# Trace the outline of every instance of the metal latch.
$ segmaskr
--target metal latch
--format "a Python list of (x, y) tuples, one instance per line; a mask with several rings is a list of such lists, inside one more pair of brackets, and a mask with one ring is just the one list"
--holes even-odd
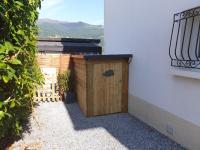
[(114, 76), (114, 71), (112, 70), (108, 70), (104, 72), (103, 75), (103, 76), (108, 77)]

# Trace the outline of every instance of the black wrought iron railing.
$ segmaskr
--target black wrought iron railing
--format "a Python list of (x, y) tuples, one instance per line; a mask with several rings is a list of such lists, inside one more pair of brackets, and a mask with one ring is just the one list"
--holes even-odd
[(194, 8), (175, 14), (174, 15), (172, 31), (171, 36), (169, 49), (169, 53), (171, 60), (171, 66), (178, 67), (187, 68), (191, 68), (200, 69), (200, 6), (195, 8)]

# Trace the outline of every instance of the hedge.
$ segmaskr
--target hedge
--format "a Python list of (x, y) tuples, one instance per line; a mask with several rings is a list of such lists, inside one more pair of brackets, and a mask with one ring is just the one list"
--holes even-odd
[(36, 56), (37, 50), (36, 46), (38, 30), (36, 23), (39, 14), (38, 11), (41, 5), (41, 0), (1, 0), (0, 7), (0, 141), (1, 139), (13, 136), (17, 136), (21, 134), (23, 130), (23, 124), (28, 118), (32, 110), (33, 102), (33, 96), (36, 86), (43, 84), (43, 77), (39, 68), (36, 62)]

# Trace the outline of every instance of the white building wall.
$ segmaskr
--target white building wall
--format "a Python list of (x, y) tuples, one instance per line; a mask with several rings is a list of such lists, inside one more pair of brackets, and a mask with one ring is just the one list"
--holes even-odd
[[(129, 53), (133, 54), (133, 60), (130, 66), (129, 95), (130, 94), (142, 99), (152, 104), (196, 125), (200, 126), (200, 80), (174, 76), (171, 70), (169, 55), (168, 53), (170, 36), (173, 22), (173, 14), (194, 7), (200, 6), (200, 1), (198, 0), (144, 0), (105, 0), (105, 53), (110, 54)], [(199, 76), (200, 78), (200, 71)]]

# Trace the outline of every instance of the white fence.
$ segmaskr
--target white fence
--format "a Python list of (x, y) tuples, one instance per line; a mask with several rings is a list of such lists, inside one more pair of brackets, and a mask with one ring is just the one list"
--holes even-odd
[(38, 87), (38, 88), (35, 94), (34, 100), (37, 102), (48, 102), (52, 101), (53, 102), (61, 100), (61, 98), (59, 94), (59, 91), (57, 81), (57, 75), (56, 68), (41, 68), (43, 74), (45, 79), (45, 83), (42, 87)]

